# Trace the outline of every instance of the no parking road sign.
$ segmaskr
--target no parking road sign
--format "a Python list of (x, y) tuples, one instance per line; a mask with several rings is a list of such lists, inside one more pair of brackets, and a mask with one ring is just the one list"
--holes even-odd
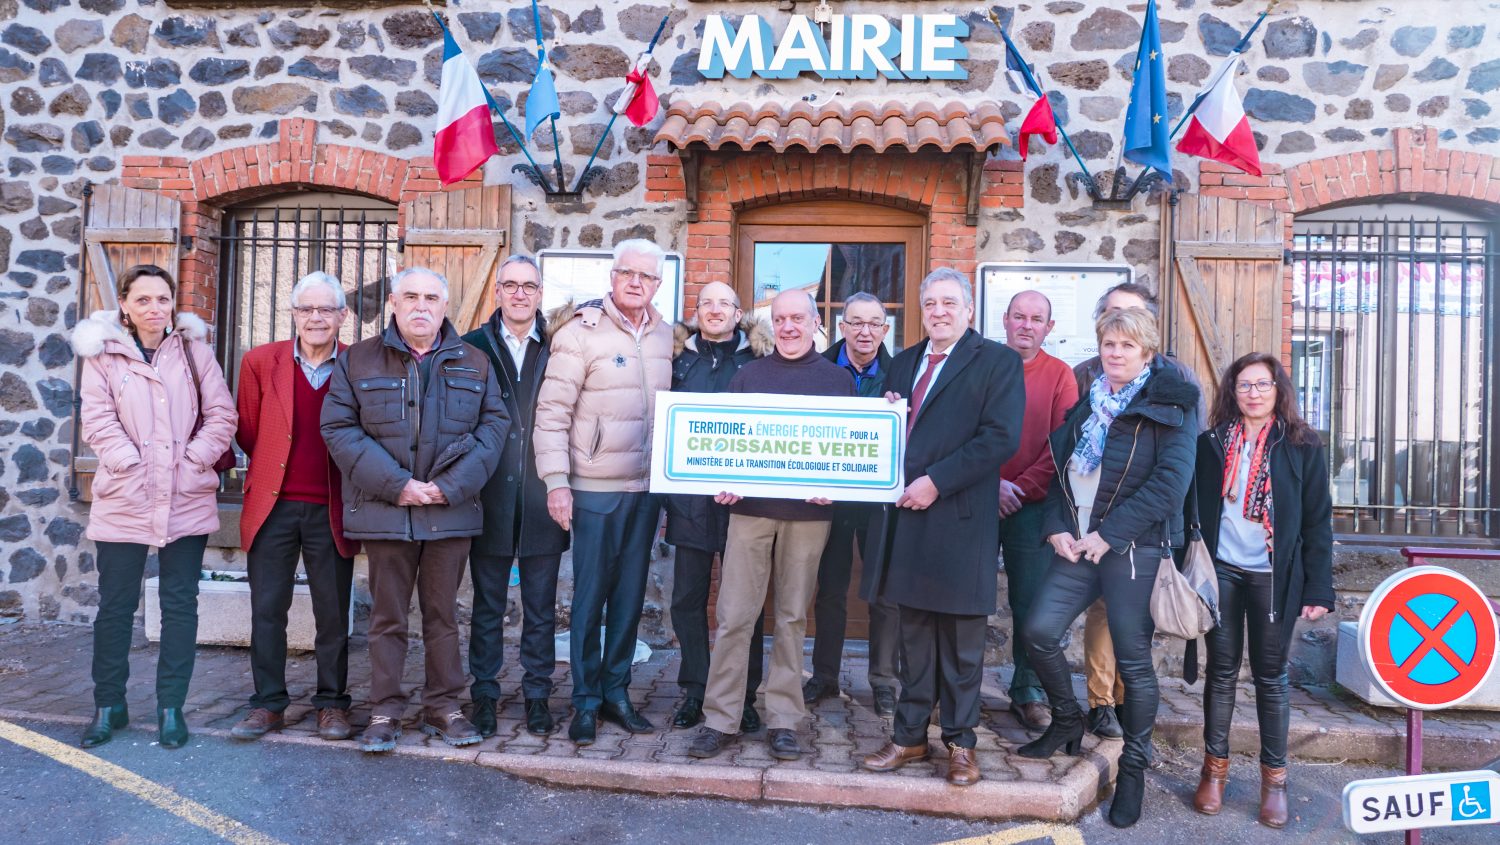
[(1363, 660), (1382, 690), (1399, 702), (1413, 709), (1432, 710), (1458, 705), (1484, 685), (1494, 666), (1497, 648), (1497, 623), (1488, 598), (1469, 580), (1456, 572), (1436, 566), (1417, 566), (1392, 575), (1373, 592), (1360, 618), (1359, 643)]

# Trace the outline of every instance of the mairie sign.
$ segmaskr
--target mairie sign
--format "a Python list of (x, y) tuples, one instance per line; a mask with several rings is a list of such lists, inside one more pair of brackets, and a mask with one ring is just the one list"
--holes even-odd
[(1497, 649), (1497, 621), (1489, 600), (1471, 581), (1454, 571), (1435, 566), (1417, 566), (1395, 573), (1374, 590), (1361, 615), (1358, 637), (1362, 658), (1378, 686), (1395, 700), (1413, 709), (1430, 710), (1458, 705), (1484, 685), (1494, 667)]
[(835, 15), (829, 23), (827, 35), (808, 15), (792, 15), (779, 37), (769, 22), (757, 14), (744, 15), (737, 27), (723, 15), (706, 16), (698, 68), (703, 77), (718, 79), (727, 74), (740, 80), (754, 76), (772, 79), (788, 79), (810, 72), (824, 79), (968, 79), (968, 72), (959, 63), (969, 55), (961, 40), (969, 35), (969, 25), (955, 14), (901, 15), (899, 27), (880, 14)]

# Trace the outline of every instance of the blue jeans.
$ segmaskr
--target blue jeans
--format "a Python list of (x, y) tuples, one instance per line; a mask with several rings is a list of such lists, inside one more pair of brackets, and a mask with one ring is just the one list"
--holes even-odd
[[(597, 710), (604, 700), (616, 703), (628, 700), (631, 668), (649, 568), (651, 543), (655, 535), (660, 512), (659, 498), (647, 492), (611, 493), (573, 491), (572, 554), (574, 581), (570, 630), (573, 703), (577, 711)], [(600, 643), (600, 623), (605, 627), (604, 643)]]

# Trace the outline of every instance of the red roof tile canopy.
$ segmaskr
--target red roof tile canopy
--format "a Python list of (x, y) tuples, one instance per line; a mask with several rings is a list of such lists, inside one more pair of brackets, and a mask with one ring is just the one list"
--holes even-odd
[(937, 104), (927, 101), (912, 103), (890, 101), (880, 105), (868, 101), (832, 102), (818, 106), (801, 100), (790, 105), (766, 104), (756, 107), (742, 101), (726, 108), (713, 101), (700, 104), (679, 100), (673, 101), (655, 138), (680, 149), (699, 142), (709, 149), (748, 149), (764, 145), (779, 153), (797, 147), (812, 151), (833, 147), (847, 153), (861, 146), (880, 152), (893, 149), (913, 151), (930, 146), (947, 153), (961, 148), (985, 151), (1011, 143), (997, 102), (984, 102), (976, 106), (958, 102)]

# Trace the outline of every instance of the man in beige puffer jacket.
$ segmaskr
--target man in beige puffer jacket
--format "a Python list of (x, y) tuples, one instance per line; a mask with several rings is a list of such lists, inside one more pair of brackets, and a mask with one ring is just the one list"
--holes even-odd
[[(634, 734), (651, 731), (654, 726), (635, 710), (628, 696), (637, 630), (642, 609), (652, 541), (659, 517), (659, 502), (649, 491), (651, 436), (656, 392), (670, 390), (673, 328), (649, 303), (661, 282), (664, 252), (650, 241), (631, 239), (616, 246), (608, 296), (548, 321), (557, 327), (551, 339), (550, 358), (537, 402), (533, 438), (537, 472), (547, 486), (549, 515), (565, 529), (571, 528), (574, 585), (570, 628), (574, 715), (568, 735), (580, 746), (594, 742), (599, 714)], [(601, 653), (600, 624), (607, 628)]]

